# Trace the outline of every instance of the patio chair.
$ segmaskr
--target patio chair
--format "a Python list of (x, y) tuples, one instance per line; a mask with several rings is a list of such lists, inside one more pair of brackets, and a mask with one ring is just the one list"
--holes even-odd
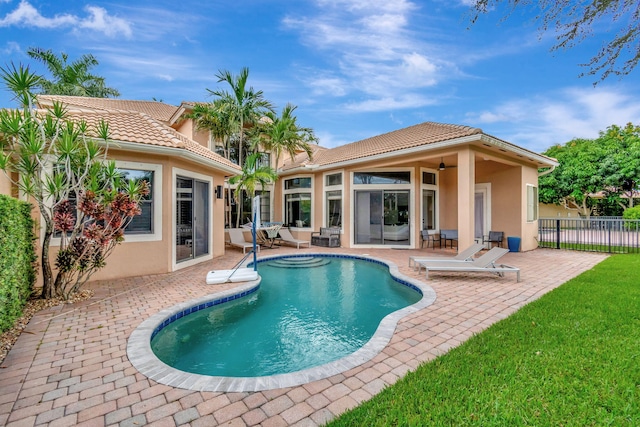
[(281, 228), (279, 232), (280, 237), (278, 243), (283, 244), (287, 244), (295, 246), (298, 250), (301, 244), (306, 244), (310, 248), (310, 241), (302, 240), (294, 238), (291, 233), (289, 229)]
[(504, 248), (494, 247), (482, 256), (471, 261), (456, 261), (452, 260), (434, 261), (427, 261), (419, 263), (426, 269), (426, 280), (430, 271), (443, 271), (468, 273), (485, 272), (494, 273), (501, 277), (507, 272), (514, 272), (517, 276), (517, 282), (520, 282), (520, 269), (518, 268), (502, 264), (496, 264), (496, 261), (510, 250)]
[(441, 230), (440, 231), (440, 238), (444, 241), (445, 245), (445, 249), (447, 246), (447, 242), (450, 242), (450, 246), (452, 249), (455, 241), (456, 247), (458, 243), (458, 230), (456, 229), (443, 229)]
[[(233, 228), (228, 230), (230, 240), (228, 243), (232, 246), (242, 248), (243, 254), (246, 253), (246, 249), (253, 250), (253, 242), (247, 242), (244, 237), (244, 232), (243, 234), (244, 229), (240, 228)], [(260, 252), (260, 247), (261, 246), (257, 245), (257, 252)]]
[(466, 261), (473, 260), (474, 255), (481, 251), (485, 247), (479, 243), (475, 243), (463, 251), (452, 257), (440, 257), (436, 258), (432, 257), (412, 256), (409, 257), (409, 267), (420, 270), (420, 263), (432, 261), (436, 262), (443, 261)]
[(504, 232), (500, 231), (489, 231), (489, 235), (483, 237), (483, 243), (489, 243), (488, 248), (492, 248), (493, 244), (497, 243), (499, 247), (502, 247), (503, 242), (504, 238)]
[(433, 249), (435, 249), (435, 243), (439, 243), (440, 249), (442, 246), (442, 239), (439, 231), (435, 230), (421, 230), (421, 248), (423, 248), (426, 240), (427, 244), (427, 249), (431, 243)]

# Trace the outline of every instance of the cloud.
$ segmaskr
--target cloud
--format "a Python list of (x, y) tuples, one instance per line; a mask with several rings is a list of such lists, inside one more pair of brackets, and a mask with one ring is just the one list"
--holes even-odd
[(4, 48), (0, 48), (0, 52), (4, 55), (10, 55), (14, 53), (18, 53), (22, 51), (21, 50), (20, 45), (16, 42), (10, 41), (6, 42), (6, 43)]
[(123, 19), (111, 16), (108, 13), (104, 8), (92, 6), (85, 7), (90, 16), (85, 19), (79, 20), (78, 25), (81, 28), (94, 30), (110, 37), (115, 37), (119, 35), (123, 35), (127, 38), (131, 38), (132, 32), (131, 27), (127, 21)]
[(318, 69), (311, 73), (305, 68), (303, 79), (316, 95), (339, 97), (352, 96), (365, 99), (359, 102), (348, 104), (347, 108), (360, 108), (366, 111), (387, 111), (391, 109), (415, 108), (430, 104), (423, 95), (406, 95), (436, 85), (444, 76), (453, 74), (456, 67), (451, 63), (434, 55), (432, 49), (411, 30), (411, 18), (418, 7), (415, 3), (405, 0), (316, 0), (319, 11), (315, 16), (299, 17), (288, 16), (283, 21), (284, 27), (299, 32), (302, 42), (325, 57), (332, 71)]
[(420, 95), (421, 94), (405, 94), (392, 97), (378, 98), (376, 99), (372, 98), (364, 101), (347, 103), (342, 106), (344, 109), (356, 112), (372, 112), (387, 111), (411, 108), (418, 108), (436, 104), (437, 102), (432, 98)]
[(21, 1), (15, 10), (7, 14), (4, 18), (0, 19), (0, 27), (8, 27), (12, 26), (29, 27), (49, 29), (62, 28), (71, 28), (75, 29), (80, 28), (93, 30), (111, 37), (122, 35), (128, 38), (132, 33), (130, 25), (126, 20), (108, 15), (108, 13), (104, 8), (93, 6), (88, 6), (84, 9), (89, 13), (87, 17), (83, 18), (70, 14), (58, 14), (53, 17), (45, 17), (34, 7), (28, 1)]
[(530, 99), (513, 100), (502, 103), (489, 110), (467, 113), (467, 120), (484, 128), (489, 132), (538, 152), (544, 151), (555, 144), (563, 144), (575, 138), (598, 138), (599, 132), (614, 124), (622, 126), (629, 122), (640, 124), (640, 100), (627, 94), (623, 89), (600, 86), (584, 88), (570, 87), (556, 91), (552, 94), (536, 96)]

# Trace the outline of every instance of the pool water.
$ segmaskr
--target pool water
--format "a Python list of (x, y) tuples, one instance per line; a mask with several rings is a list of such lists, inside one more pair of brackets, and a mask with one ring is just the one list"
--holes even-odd
[(335, 361), (356, 351), (370, 339), (385, 316), (420, 300), (422, 296), (417, 290), (393, 280), (386, 266), (359, 259), (313, 257), (306, 262), (301, 258), (279, 259), (259, 263), (258, 271), (262, 279), (260, 289), (248, 296), (190, 314), (169, 324), (156, 334), (151, 343), (152, 349), (158, 358), (168, 365), (186, 372), (215, 376), (250, 377), (289, 373)]

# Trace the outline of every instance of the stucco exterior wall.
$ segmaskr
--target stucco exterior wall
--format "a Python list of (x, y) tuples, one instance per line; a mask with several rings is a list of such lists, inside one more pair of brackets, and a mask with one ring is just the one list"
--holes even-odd
[(519, 166), (505, 167), (500, 167), (496, 166), (488, 173), (485, 180), (491, 184), (491, 231), (504, 231), (506, 247), (506, 236), (521, 236), (521, 219), (522, 215), (521, 200), (521, 174)]
[[(156, 182), (155, 203), (161, 203), (159, 229), (155, 234), (155, 239), (150, 241), (135, 241), (137, 236), (125, 236), (125, 241), (116, 247), (107, 260), (107, 266), (94, 274), (91, 280), (101, 280), (144, 275), (166, 273), (196, 263), (205, 262), (224, 254), (225, 249), (224, 236), (224, 206), (223, 199), (215, 199), (215, 186), (224, 184), (224, 175), (209, 168), (173, 157), (114, 150), (109, 150), (109, 157), (119, 162), (126, 162), (130, 167), (138, 164), (141, 169), (149, 165), (160, 166), (161, 181)], [(211, 177), (212, 181), (210, 207), (213, 220), (210, 225), (211, 239), (210, 254), (182, 263), (175, 264), (173, 248), (175, 237), (173, 213), (175, 209), (175, 186), (173, 179), (175, 170), (192, 172)], [(50, 256), (55, 256), (58, 247), (54, 241), (50, 249)]]
[(538, 173), (537, 169), (531, 168), (522, 168), (522, 201), (521, 205), (522, 213), (522, 217), (521, 221), (522, 225), (522, 237), (521, 250), (524, 251), (532, 250), (538, 247), (538, 243), (537, 239), (538, 233), (538, 223), (537, 219), (534, 221), (527, 221), (527, 185), (531, 185), (537, 188), (538, 186)]
[(0, 171), (0, 194), (8, 195), (12, 195), (12, 186), (10, 181), (4, 172)]

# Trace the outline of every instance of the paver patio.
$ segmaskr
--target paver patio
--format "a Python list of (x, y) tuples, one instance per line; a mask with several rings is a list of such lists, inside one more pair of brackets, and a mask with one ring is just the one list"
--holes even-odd
[[(433, 359), (606, 258), (605, 254), (539, 249), (531, 252), (507, 254), (501, 261), (522, 268), (522, 281), (518, 284), (512, 275), (501, 278), (485, 274), (433, 273), (427, 283), (436, 291), (437, 300), (430, 306), (401, 320), (391, 341), (380, 354), (362, 365), (344, 373), (296, 387), (258, 392), (230, 393), (189, 391), (156, 383), (138, 372), (127, 359), (126, 351), (128, 335), (145, 319), (163, 309), (178, 303), (231, 287), (236, 284), (206, 286), (204, 280), (207, 270), (231, 268), (242, 258), (241, 251), (228, 250), (224, 257), (171, 274), (92, 283), (87, 286), (95, 291), (94, 298), (77, 304), (60, 306), (41, 311), (31, 320), (0, 368), (0, 425), (15, 426), (45, 425), (50, 426), (173, 426), (180, 425), (203, 426), (286, 426), (290, 425), (311, 426), (320, 425), (371, 397), (423, 362)], [(339, 249), (346, 254), (368, 254), (397, 264), (402, 274), (424, 280), (424, 270), (420, 275), (408, 266), (408, 256), (422, 254), (451, 254), (444, 251), (377, 249)], [(265, 256), (292, 253), (330, 251), (322, 248), (301, 249), (283, 248), (262, 251)]]

